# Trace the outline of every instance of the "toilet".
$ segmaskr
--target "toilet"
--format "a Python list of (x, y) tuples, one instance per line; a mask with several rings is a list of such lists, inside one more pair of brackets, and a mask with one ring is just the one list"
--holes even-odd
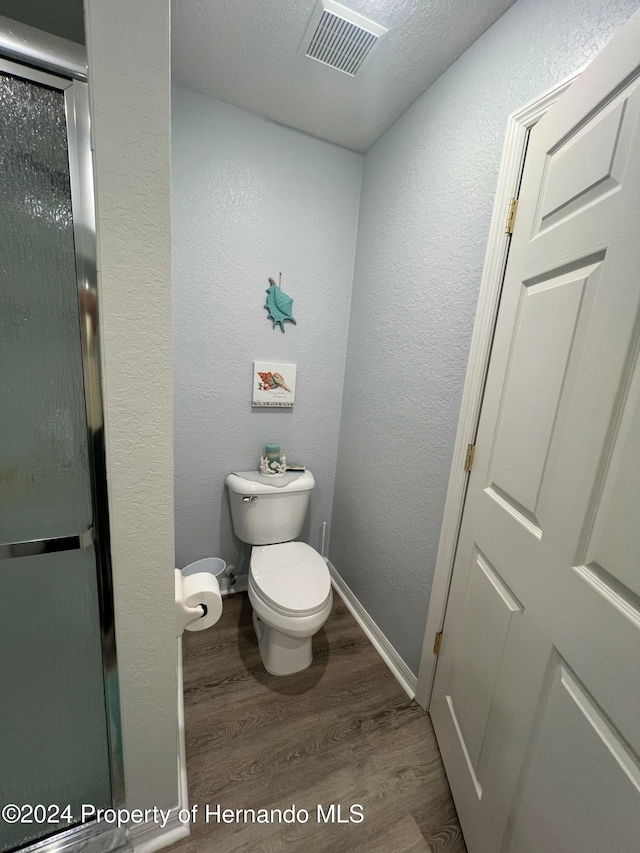
[(234, 531), (240, 540), (252, 545), (248, 586), (249, 599), (253, 610), (253, 622), (263, 663), (268, 672), (274, 675), (289, 675), (307, 668), (312, 662), (312, 638), (325, 623), (330, 613), (333, 599), (329, 571), (322, 556), (306, 543), (294, 541), (301, 532), (315, 480), (310, 471), (286, 473), (283, 478), (274, 478), (273, 486), (265, 477), (253, 472), (234, 473), (226, 476)]

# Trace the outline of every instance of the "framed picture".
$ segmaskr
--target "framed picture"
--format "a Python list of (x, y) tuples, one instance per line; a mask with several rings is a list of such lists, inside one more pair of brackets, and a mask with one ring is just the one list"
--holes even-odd
[(255, 361), (253, 365), (252, 403), (253, 407), (292, 407), (295, 399), (295, 392), (297, 365)]

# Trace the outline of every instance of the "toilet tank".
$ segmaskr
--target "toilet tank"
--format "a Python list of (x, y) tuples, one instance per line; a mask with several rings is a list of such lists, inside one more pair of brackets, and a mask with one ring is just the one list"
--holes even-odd
[(275, 544), (294, 540), (301, 532), (309, 504), (311, 491), (315, 485), (315, 479), (310, 471), (305, 471), (285, 485), (279, 486), (264, 482), (266, 478), (250, 479), (257, 476), (255, 472), (244, 472), (227, 475), (226, 482), (228, 487), (232, 519), (234, 530), (240, 540), (252, 545), (264, 545)]

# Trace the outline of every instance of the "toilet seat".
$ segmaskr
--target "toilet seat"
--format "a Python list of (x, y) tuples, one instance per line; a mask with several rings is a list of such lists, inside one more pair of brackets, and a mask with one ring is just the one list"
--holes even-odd
[(274, 545), (255, 546), (252, 551), (250, 566), (250, 584), (255, 595), (275, 611), (285, 616), (310, 616), (324, 610), (331, 595), (331, 584), (329, 572), (325, 562), (318, 552), (305, 543), (297, 542), (287, 542)]

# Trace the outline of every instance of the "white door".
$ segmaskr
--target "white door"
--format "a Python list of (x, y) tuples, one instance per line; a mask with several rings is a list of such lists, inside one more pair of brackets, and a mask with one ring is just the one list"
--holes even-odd
[(470, 853), (638, 853), (640, 847), (640, 301), (640, 16), (638, 12), (533, 130), (529, 145), (450, 594), (430, 711)]

